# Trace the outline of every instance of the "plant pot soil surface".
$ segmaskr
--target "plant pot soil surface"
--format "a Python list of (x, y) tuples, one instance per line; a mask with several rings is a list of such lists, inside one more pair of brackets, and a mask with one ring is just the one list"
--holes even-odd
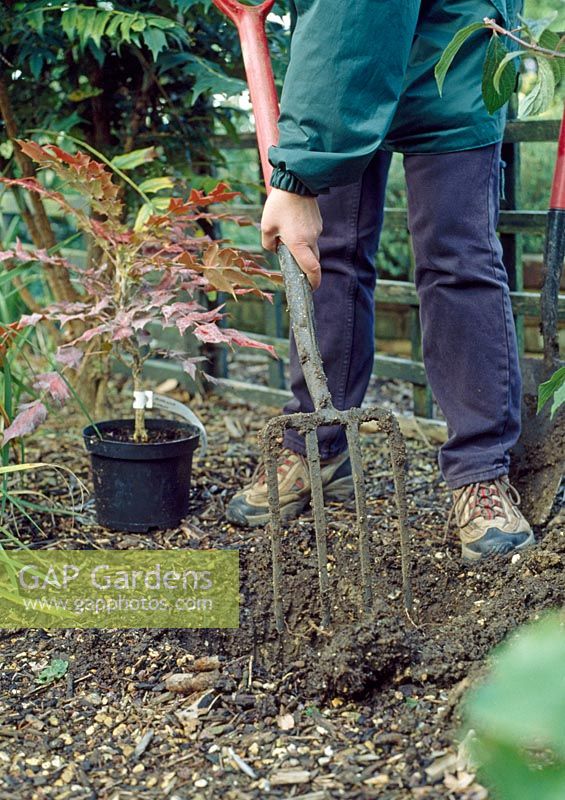
[[(19, 539), (38, 548), (238, 548), (241, 572), (241, 625), (238, 631), (147, 630), (0, 631), (0, 798), (190, 798), (292, 798), (457, 798), (483, 800), (488, 796), (458, 745), (461, 736), (460, 701), (467, 688), (485, 672), (489, 651), (522, 623), (563, 602), (565, 595), (565, 527), (562, 513), (536, 532), (539, 544), (514, 563), (505, 560), (470, 566), (461, 565), (455, 533), (444, 534), (448, 495), (436, 468), (436, 451), (421, 442), (409, 441), (408, 495), (413, 537), (415, 626), (401, 608), (400, 575), (391, 475), (383, 437), (364, 438), (374, 556), (375, 610), (369, 619), (359, 615), (359, 576), (352, 507), (331, 507), (329, 546), (334, 621), (331, 633), (320, 629), (313, 522), (308, 513), (289, 526), (283, 542), (285, 607), (288, 630), (281, 645), (273, 631), (270, 544), (263, 530), (244, 531), (227, 524), (223, 511), (234, 490), (251, 476), (257, 461), (256, 435), (268, 413), (240, 403), (211, 398), (197, 407), (209, 429), (210, 450), (204, 462), (195, 464), (191, 516), (176, 530), (147, 534), (110, 533), (95, 524), (90, 501), (72, 517), (43, 515), (40, 533), (19, 517), (11, 521)], [(88, 460), (78, 444), (81, 420), (58, 418), (29, 445), (28, 455), (71, 466), (80, 477), (88, 481)], [(168, 674), (189, 671), (194, 657), (217, 654), (223, 664), (210, 692), (204, 696), (171, 694), (165, 684)], [(54, 657), (69, 660), (67, 676), (45, 688), (36, 683), (36, 676)], [(55, 503), (68, 502), (60, 477), (42, 472), (34, 481)], [(406, 395), (402, 386), (385, 388), (385, 403), (402, 404)]]
[[(156, 430), (147, 429), (147, 439), (140, 444), (150, 444), (179, 441), (187, 438), (187, 432), (185, 428), (175, 427), (173, 423), (169, 428)], [(135, 443), (131, 426), (117, 425), (112, 428), (106, 428), (101, 438), (105, 441), (111, 441), (127, 443)]]

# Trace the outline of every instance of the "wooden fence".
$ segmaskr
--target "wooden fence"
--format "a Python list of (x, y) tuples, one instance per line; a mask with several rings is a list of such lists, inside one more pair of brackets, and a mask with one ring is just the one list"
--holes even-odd
[[(505, 162), (505, 198), (502, 202), (498, 229), (503, 246), (505, 263), (508, 274), (520, 353), (524, 354), (524, 322), (526, 317), (539, 317), (539, 292), (524, 290), (522, 239), (525, 234), (544, 235), (546, 211), (523, 210), (520, 206), (521, 169), (520, 164), (520, 144), (524, 142), (550, 142), (558, 139), (560, 120), (544, 120), (522, 121), (511, 119), (507, 124), (501, 156)], [(421, 338), (417, 292), (412, 280), (378, 280), (375, 298), (376, 305), (387, 304), (408, 310), (409, 318), (410, 358), (376, 353), (372, 374), (381, 379), (400, 379), (413, 383), (413, 409), (416, 416), (431, 418), (433, 414), (433, 401), (422, 361)], [(215, 367), (216, 377), (220, 379), (217, 390), (224, 393), (235, 393), (251, 401), (273, 405), (282, 405), (289, 397), (282, 364), (272, 363), (268, 370), (268, 386), (258, 386), (231, 379), (227, 358), (218, 358)], [(255, 338), (275, 345), (284, 363), (288, 360), (289, 346), (283, 335), (285, 324), (284, 293), (277, 292), (272, 306), (264, 303), (264, 324), (262, 333), (250, 332)], [(384, 225), (390, 229), (407, 230), (406, 209), (386, 208)], [(244, 136), (237, 145), (252, 152), (250, 158), (256, 158), (253, 136)], [(243, 205), (238, 209), (230, 208), (258, 219), (260, 214), (260, 206)], [(559, 297), (559, 319), (565, 319), (565, 294)]]

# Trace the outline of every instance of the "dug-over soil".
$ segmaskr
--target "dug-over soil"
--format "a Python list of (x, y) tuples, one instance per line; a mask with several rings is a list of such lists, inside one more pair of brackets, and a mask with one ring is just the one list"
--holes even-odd
[[(44, 517), (40, 531), (14, 516), (12, 529), (31, 546), (47, 548), (236, 548), (240, 555), (241, 593), (239, 630), (39, 631), (1, 632), (0, 692), (0, 799), (147, 798), (258, 800), (265, 798), (383, 798), (390, 800), (453, 798), (484, 800), (489, 793), (456, 757), (461, 732), (460, 701), (468, 687), (484, 673), (491, 649), (522, 623), (565, 602), (565, 523), (557, 505), (549, 524), (536, 530), (537, 546), (515, 558), (464, 566), (454, 532), (444, 533), (449, 496), (437, 473), (435, 450), (420, 442), (409, 441), (408, 506), (412, 537), (413, 616), (403, 610), (394, 496), (384, 437), (363, 438), (372, 536), (374, 607), (370, 615), (362, 615), (353, 507), (330, 507), (328, 547), (332, 603), (332, 627), (320, 628), (315, 536), (309, 512), (286, 528), (282, 546), (286, 632), (277, 636), (272, 613), (270, 544), (264, 530), (244, 531), (226, 523), (224, 509), (234, 490), (249, 479), (257, 463), (256, 435), (263, 418), (241, 403), (215, 400), (198, 409), (209, 429), (210, 451), (203, 463), (196, 464), (191, 517), (176, 530), (151, 534), (113, 534), (96, 525), (88, 503), (72, 517)], [(179, 714), (189, 701), (165, 691), (166, 676), (189, 669), (192, 657), (219, 655), (222, 663), (221, 679), (189, 725)], [(82, 479), (88, 480), (87, 458), (77, 448), (66, 424), (34, 443), (42, 460), (55, 460), (68, 436), (68, 462)], [(68, 676), (50, 687), (37, 686), (37, 671), (55, 657), (69, 660)], [(46, 484), (42, 489), (56, 497), (60, 487)], [(151, 743), (142, 747), (149, 730)]]

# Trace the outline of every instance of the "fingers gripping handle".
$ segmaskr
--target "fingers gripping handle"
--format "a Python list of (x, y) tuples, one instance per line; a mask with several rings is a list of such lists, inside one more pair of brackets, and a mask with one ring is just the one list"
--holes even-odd
[(311, 288), (307, 278), (300, 268), (285, 244), (280, 244), (277, 251), (284, 280), (292, 327), (301, 366), (312, 401), (316, 410), (333, 408), (332, 401), (323, 367), (315, 330), (313, 301)]

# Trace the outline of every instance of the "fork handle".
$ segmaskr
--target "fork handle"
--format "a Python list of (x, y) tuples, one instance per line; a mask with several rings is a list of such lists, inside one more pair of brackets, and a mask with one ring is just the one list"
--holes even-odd
[[(239, 33), (246, 74), (255, 120), (258, 145), (266, 188), (268, 193), (272, 167), (268, 160), (268, 147), (278, 141), (277, 123), (279, 112), (278, 98), (275, 85), (265, 28), (265, 20), (275, 0), (265, 0), (257, 6), (247, 6), (236, 0), (213, 0), (214, 4), (235, 23)], [(332, 409), (333, 405), (322, 363), (315, 331), (312, 292), (309, 282), (286, 246), (280, 243), (277, 251), (285, 286), (291, 324), (304, 377), (315, 409)]]
[(277, 253), (284, 281), (292, 329), (302, 370), (315, 410), (332, 409), (333, 405), (326, 378), (319, 349), (315, 328), (314, 308), (311, 288), (307, 278), (286, 246), (281, 243), (277, 249)]

